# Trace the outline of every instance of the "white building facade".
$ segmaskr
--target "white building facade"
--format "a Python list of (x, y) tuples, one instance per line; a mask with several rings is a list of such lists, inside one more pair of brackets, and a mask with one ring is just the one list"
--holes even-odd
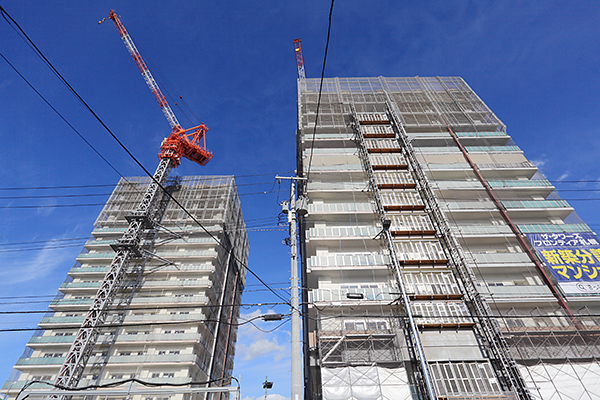
[[(600, 253), (594, 251), (595, 235), (575, 214), (573, 208), (558, 196), (553, 187), (508, 136), (505, 126), (460, 77), (370, 78), (325, 78), (318, 108), (320, 79), (298, 80), (297, 172), (309, 179), (299, 192), (309, 200), (308, 215), (299, 219), (302, 262), (306, 399), (399, 399), (426, 398), (553, 399), (592, 399), (600, 384), (597, 341), (600, 333), (596, 317), (599, 307), (594, 268), (600, 264)], [(572, 238), (588, 246), (569, 250), (549, 248), (536, 253), (530, 234), (536, 233), (556, 245), (557, 238)], [(571, 264), (563, 257), (563, 266), (551, 264), (539, 254), (578, 254)]]
[[(229, 384), (233, 367), (241, 295), (245, 284), (245, 267), (248, 255), (248, 239), (235, 181), (232, 176), (188, 176), (169, 180), (166, 187), (177, 201), (187, 209), (202, 226), (191, 218), (165, 194), (161, 195), (153, 219), (158, 222), (144, 233), (142, 241), (143, 254), (131, 261), (122, 284), (110, 308), (78, 387), (115, 382), (130, 378), (151, 382), (184, 383), (223, 379), (223, 385)], [(39, 329), (31, 338), (23, 355), (17, 362), (10, 377), (1, 390), (13, 398), (28, 381), (37, 380), (53, 382), (115, 254), (112, 248), (127, 228), (126, 216), (136, 209), (150, 182), (150, 178), (122, 178), (96, 220), (91, 236), (52, 303), (49, 312), (39, 323)], [(205, 398), (198, 395), (167, 395), (159, 398)], [(48, 389), (46, 385), (38, 384), (33, 387)]]

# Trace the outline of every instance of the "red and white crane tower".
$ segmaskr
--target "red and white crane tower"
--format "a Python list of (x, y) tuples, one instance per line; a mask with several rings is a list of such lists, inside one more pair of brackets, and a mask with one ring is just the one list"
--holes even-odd
[(298, 74), (300, 79), (306, 79), (303, 58), (301, 44), (301, 38), (296, 38), (298, 39), (294, 39), (294, 43), (296, 56), (298, 70)]
[[(126, 216), (129, 226), (119, 241), (112, 246), (116, 253), (89, 310), (75, 337), (74, 341), (56, 378), (55, 383), (65, 387), (76, 387), (86, 366), (99, 334), (99, 328), (103, 326), (108, 311), (120, 287), (131, 260), (144, 254), (141, 244), (142, 233), (156, 226), (153, 216), (159, 196), (172, 168), (179, 166), (182, 156), (203, 166), (210, 161), (213, 155), (206, 148), (205, 136), (208, 129), (204, 124), (188, 129), (182, 128), (132, 40), (115, 12), (111, 10), (108, 17), (113, 21), (123, 41), (173, 130), (169, 136), (162, 141), (159, 154), (160, 162), (147, 189), (141, 202), (133, 213)], [(199, 146), (202, 139), (203, 147)]]

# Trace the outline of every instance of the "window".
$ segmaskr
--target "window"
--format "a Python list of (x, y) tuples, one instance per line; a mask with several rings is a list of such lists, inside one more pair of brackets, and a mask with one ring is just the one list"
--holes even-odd
[(171, 330), (166, 330), (165, 329), (164, 334), (171, 334)]
[(163, 373), (163, 377), (173, 378), (174, 377), (174, 373)]
[(180, 354), (180, 351), (169, 351), (169, 354), (173, 354), (176, 355)]
[(183, 330), (177, 330), (173, 332), (176, 334), (182, 334), (186, 332)]
[(132, 354), (129, 352), (123, 352), (119, 353), (119, 356), (129, 356)]
[(166, 351), (158, 351), (158, 355), (165, 355), (166, 353)]
[(123, 374), (114, 374), (110, 376), (110, 379), (121, 379), (123, 378)]
[(151, 377), (153, 378), (157, 378), (160, 377), (160, 373), (152, 373)]

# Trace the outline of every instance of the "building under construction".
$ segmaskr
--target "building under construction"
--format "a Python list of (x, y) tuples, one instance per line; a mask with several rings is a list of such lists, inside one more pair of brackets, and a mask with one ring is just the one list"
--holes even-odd
[(302, 265), (306, 399), (597, 399), (600, 382), (599, 347), (600, 246), (590, 228), (575, 216), (573, 208), (558, 196), (554, 188), (507, 135), (506, 127), (460, 77), (362, 78), (325, 78), (321, 92), (319, 79), (305, 79), (301, 70), (298, 88), (297, 172), (309, 180), (300, 187), (300, 195), (308, 197), (308, 215), (300, 218), (300, 245)]
[[(248, 255), (248, 240), (235, 181), (232, 176), (190, 176), (171, 179), (165, 184), (166, 193), (160, 192), (149, 216), (151, 222), (143, 232), (138, 253), (132, 256), (113, 297), (105, 302), (105, 316), (81, 370), (65, 374), (66, 357), (73, 353), (75, 339), (80, 335), (85, 316), (90, 314), (118, 254), (124, 233), (129, 229), (134, 211), (145, 195), (152, 180), (148, 178), (127, 178), (120, 181), (95, 222), (91, 237), (50, 305), (50, 310), (39, 323), (39, 329), (31, 338), (23, 355), (17, 362), (13, 372), (1, 391), (13, 397), (30, 381), (60, 382), (64, 375), (71, 379), (66, 386), (77, 387), (113, 383), (133, 378), (152, 383), (178, 383), (215, 381), (218, 386), (226, 386), (231, 379), (241, 296), (245, 282), (245, 267)], [(174, 388), (170, 395), (134, 397), (152, 400), (160, 398), (183, 399)], [(31, 388), (50, 389), (48, 385), (36, 384)], [(188, 396), (189, 399), (205, 399), (204, 395)]]

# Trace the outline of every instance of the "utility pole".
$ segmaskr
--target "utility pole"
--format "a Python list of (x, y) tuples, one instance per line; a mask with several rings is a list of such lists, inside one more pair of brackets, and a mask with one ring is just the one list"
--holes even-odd
[(291, 183), (290, 196), (289, 202), (282, 202), (283, 212), (288, 214), (288, 219), (290, 238), (291, 270), (291, 400), (301, 400), (303, 391), (303, 382), (301, 363), (300, 321), (299, 298), (298, 276), (297, 255), (297, 220), (296, 216), (298, 212), (303, 215), (307, 213), (305, 199), (299, 199), (299, 206), (296, 205), (296, 181), (308, 179), (301, 177), (283, 177), (275, 176), (280, 181), (283, 179), (289, 179)]

